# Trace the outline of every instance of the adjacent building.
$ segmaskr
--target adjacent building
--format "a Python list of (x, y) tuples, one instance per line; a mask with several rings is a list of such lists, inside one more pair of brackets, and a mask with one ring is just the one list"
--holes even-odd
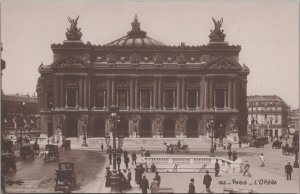
[(200, 46), (187, 46), (183, 43), (179, 46), (169, 46), (148, 36), (146, 32), (141, 30), (137, 16), (135, 16), (131, 29), (126, 35), (107, 44), (96, 46), (89, 43), (84, 44), (81, 40), (82, 35), (77, 25), (78, 18), (74, 20), (70, 20), (71, 26), (66, 33), (67, 40), (60, 44), (52, 44), (53, 60), (52, 64), (41, 64), (39, 68), (40, 75), (37, 85), (37, 91), (41, 121), (41, 128), (46, 135), (51, 136), (60, 130), (65, 137), (77, 137), (83, 135), (86, 125), (88, 137), (103, 137), (111, 131), (111, 123), (109, 117), (109, 108), (113, 103), (120, 107), (120, 121), (118, 127), (118, 133), (128, 137), (195, 137), (205, 136), (209, 132), (207, 128), (207, 122), (212, 116), (215, 120), (215, 136), (220, 137), (225, 137), (233, 131), (239, 131), (239, 135), (245, 135), (247, 131), (247, 109), (246, 105), (247, 87), (247, 76), (250, 72), (248, 67), (239, 63), (240, 46), (229, 45), (224, 39), (225, 35), (221, 29), (223, 20), (215, 21), (215, 28), (209, 35), (209, 44)]
[(292, 134), (296, 132), (294, 131), (299, 131), (299, 108), (295, 109), (290, 110), (289, 115), (289, 123), (288, 127), (289, 129), (289, 133), (293, 133)]
[(259, 96), (258, 94), (254, 96), (247, 96), (248, 118), (248, 134), (251, 135), (255, 134), (257, 136), (269, 136), (278, 137), (284, 135), (288, 133), (288, 114), (289, 106), (285, 103), (283, 99), (275, 95), (271, 96), (267, 95)]
[(39, 119), (37, 97), (35, 96), (24, 95), (14, 94), (6, 94), (8, 95), (3, 94), (1, 101), (1, 133), (6, 137), (15, 136), (22, 136), (26, 135), (33, 136), (40, 136), (40, 129), (38, 123)]

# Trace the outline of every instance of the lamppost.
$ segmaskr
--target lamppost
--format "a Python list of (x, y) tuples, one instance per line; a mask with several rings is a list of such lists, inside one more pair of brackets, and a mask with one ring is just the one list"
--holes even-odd
[(252, 116), (251, 125), (252, 123), (252, 139), (255, 139), (256, 138), (255, 133), (255, 120)]
[[(112, 132), (113, 136), (113, 147), (111, 151), (113, 154), (113, 167), (111, 179), (111, 193), (119, 193), (119, 178), (117, 174), (116, 163), (116, 158), (118, 153), (123, 151), (121, 149), (124, 141), (124, 136), (119, 136), (118, 139), (119, 146), (118, 144), (118, 149), (117, 151), (116, 142), (117, 124), (119, 121), (119, 117), (118, 115), (119, 111), (119, 107), (115, 105), (112, 105), (109, 110), (110, 114), (110, 118), (113, 124), (113, 128)], [(110, 137), (108, 134), (105, 138), (106, 143), (109, 148), (110, 146)]]
[(208, 127), (210, 131), (211, 135), (211, 142), (210, 155), (208, 156), (213, 157), (215, 156), (214, 151), (214, 145), (213, 141), (214, 135), (214, 126), (215, 124), (214, 117), (211, 117), (207, 124), (208, 124)]

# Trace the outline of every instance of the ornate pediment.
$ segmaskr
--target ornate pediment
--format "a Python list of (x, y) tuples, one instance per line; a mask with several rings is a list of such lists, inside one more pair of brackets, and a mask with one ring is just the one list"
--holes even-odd
[(68, 57), (63, 57), (57, 60), (51, 65), (53, 69), (54, 68), (86, 68), (87, 66), (87, 65), (84, 61), (80, 56), (66, 56)]
[(207, 62), (203, 67), (205, 69), (233, 69), (240, 70), (242, 68), (240, 64), (237, 62), (231, 59), (227, 58), (215, 58), (217, 59), (213, 59)]

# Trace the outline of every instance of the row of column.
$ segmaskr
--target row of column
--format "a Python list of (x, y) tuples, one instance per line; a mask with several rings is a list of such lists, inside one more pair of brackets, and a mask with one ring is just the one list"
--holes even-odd
[[(63, 76), (54, 76), (54, 107), (57, 108), (62, 108), (67, 107), (68, 103), (68, 87), (65, 85), (64, 78)], [(75, 87), (76, 91), (76, 107), (85, 108), (85, 109), (88, 108), (88, 88), (87, 77), (81, 77), (79, 78), (78, 87)], [(47, 93), (45, 93), (45, 94), (46, 103), (48, 98)]]

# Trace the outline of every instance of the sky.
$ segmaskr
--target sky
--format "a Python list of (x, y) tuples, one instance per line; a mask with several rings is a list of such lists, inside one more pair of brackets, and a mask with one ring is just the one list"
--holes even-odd
[(212, 17), (219, 19), (223, 17), (223, 23), (222, 28), (226, 36), (225, 40), (231, 45), (242, 45), (239, 61), (241, 65), (246, 64), (251, 71), (248, 77), (248, 95), (278, 95), (288, 104), (295, 108), (299, 107), (299, 7), (298, 0), (226, 0), (171, 1), (138, 0), (134, 1), (126, 0), (121, 1), (111, 0), (79, 0), (3, 0), (1, 4), (1, 41), (3, 45), (2, 57), (6, 62), (6, 68), (3, 72), (2, 79), (2, 88), (5, 94), (20, 93), (32, 95), (35, 91), (37, 80), (39, 76), (38, 70), (39, 64), (51, 64), (53, 60), (53, 54), (50, 46), (54, 43), (62, 43), (66, 40), (65, 33), (69, 27), (68, 16), (75, 18), (80, 15), (77, 27), (81, 28), (83, 43), (89, 41), (95, 45), (102, 45), (124, 36), (130, 30), (134, 15), (138, 15), (142, 30), (146, 31), (147, 35), (167, 45), (180, 45), (181, 41), (188, 45), (204, 45), (208, 43), (210, 30), (214, 28)]

